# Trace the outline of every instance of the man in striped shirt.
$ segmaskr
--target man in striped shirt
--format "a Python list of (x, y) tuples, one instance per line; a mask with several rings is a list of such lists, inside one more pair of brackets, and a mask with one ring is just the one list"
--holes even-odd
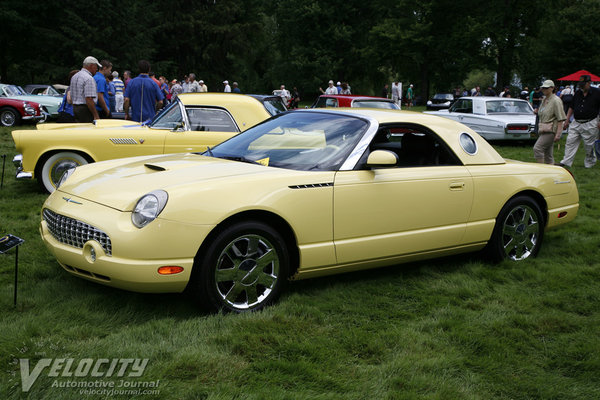
[(119, 78), (119, 74), (116, 70), (112, 72), (113, 78), (113, 83), (115, 87), (115, 112), (123, 112), (124, 96), (124, 82)]
[(92, 122), (99, 118), (95, 104), (97, 97), (97, 86), (93, 76), (98, 70), (101, 65), (95, 57), (89, 56), (83, 60), (83, 68), (71, 78), (70, 84), (71, 96), (73, 107), (73, 111), (76, 122)]

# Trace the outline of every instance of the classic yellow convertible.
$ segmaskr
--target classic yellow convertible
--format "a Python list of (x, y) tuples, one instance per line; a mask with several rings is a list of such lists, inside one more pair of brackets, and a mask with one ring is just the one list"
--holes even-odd
[(300, 279), (485, 249), (493, 259), (525, 260), (539, 252), (545, 230), (573, 221), (578, 211), (578, 191), (572, 175), (562, 167), (505, 160), (474, 131), (455, 121), (424, 114), (389, 110), (338, 109), (334, 110), (299, 110), (280, 114), (204, 152), (113, 160), (69, 169), (62, 177), (59, 186), (42, 207), (41, 238), (65, 270), (76, 276), (113, 287), (142, 292), (182, 292), (186, 288), (210, 308), (237, 311), (254, 310), (269, 304), (281, 293), (287, 279)]
[(213, 93), (193, 94), (178, 95), (178, 99), (146, 125), (124, 120), (98, 120), (93, 124), (38, 124), (36, 130), (13, 131), (12, 135), (19, 154), (13, 160), (17, 169), (17, 179), (37, 178), (41, 187), (49, 192), (54, 191), (57, 182), (66, 170), (75, 166), (104, 160), (142, 155), (162, 154), (206, 150), (207, 146), (213, 146), (286, 109), (278, 96), (250, 96), (234, 94)]

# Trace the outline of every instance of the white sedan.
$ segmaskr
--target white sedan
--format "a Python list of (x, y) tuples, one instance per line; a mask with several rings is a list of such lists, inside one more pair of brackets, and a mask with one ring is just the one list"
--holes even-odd
[(487, 140), (522, 140), (534, 138), (535, 123), (536, 117), (530, 104), (524, 100), (512, 98), (488, 97), (482, 96), (478, 97), (460, 97), (448, 110), (426, 111), (426, 113), (451, 119), (463, 123), (478, 133)]

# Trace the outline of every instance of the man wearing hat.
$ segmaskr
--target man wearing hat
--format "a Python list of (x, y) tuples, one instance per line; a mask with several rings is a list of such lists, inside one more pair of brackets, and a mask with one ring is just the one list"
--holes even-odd
[[(598, 139), (599, 123), (598, 115), (600, 111), (600, 89), (591, 87), (591, 75), (582, 75), (578, 84), (579, 88), (574, 95), (572, 106), (568, 108), (567, 118), (564, 124), (565, 129), (569, 128), (564, 157), (560, 163), (561, 165), (571, 167), (580, 143), (583, 139), (584, 144), (585, 154), (584, 164), (585, 168), (592, 168), (596, 163), (596, 156), (594, 152), (594, 142)], [(575, 117), (570, 124), (570, 117)]]
[(320, 86), (319, 88), (320, 92), (323, 94), (338, 94), (338, 91), (334, 84), (333, 80), (329, 80), (328, 84), (328, 88), (324, 91), (323, 90)]
[(563, 130), (563, 124), (566, 118), (561, 100), (553, 93), (555, 86), (553, 80), (545, 80), (541, 87), (544, 96), (539, 108), (535, 110), (539, 118), (538, 133), (538, 138), (533, 148), (535, 160), (540, 163), (554, 164), (553, 149), (554, 143), (559, 141)]
[(209, 91), (208, 90), (207, 86), (202, 79), (201, 81), (200, 79), (199, 83), (200, 87), (200, 91), (201, 93), (205, 93)]
[(71, 78), (70, 85), (71, 96), (73, 107), (73, 111), (76, 122), (92, 122), (99, 118), (95, 105), (97, 97), (97, 90), (96, 83), (93, 76), (101, 66), (95, 57), (89, 56), (84, 59), (82, 69)]
[(224, 82), (223, 80), (224, 88), (224, 92), (229, 93), (231, 92), (231, 88), (227, 80), (225, 80)]

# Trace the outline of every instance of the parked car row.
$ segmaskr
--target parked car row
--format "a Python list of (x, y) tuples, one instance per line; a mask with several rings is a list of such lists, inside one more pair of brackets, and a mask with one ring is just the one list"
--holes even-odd
[[(58, 115), (58, 109), (62, 101), (62, 97), (49, 95), (37, 95), (28, 93), (20, 87), (15, 85), (0, 84), (0, 99), (11, 99), (29, 103), (33, 108), (37, 107), (32, 103), (37, 103), (42, 112), (49, 118), (56, 118)], [(32, 119), (21, 113), (18, 108), (16, 109), (22, 117), (20, 119), (14, 110), (12, 116), (8, 111), (5, 118), (0, 118), (0, 121), (3, 126), (12, 126), (17, 124), (22, 120)], [(45, 119), (43, 118), (32, 118), (35, 120)]]

